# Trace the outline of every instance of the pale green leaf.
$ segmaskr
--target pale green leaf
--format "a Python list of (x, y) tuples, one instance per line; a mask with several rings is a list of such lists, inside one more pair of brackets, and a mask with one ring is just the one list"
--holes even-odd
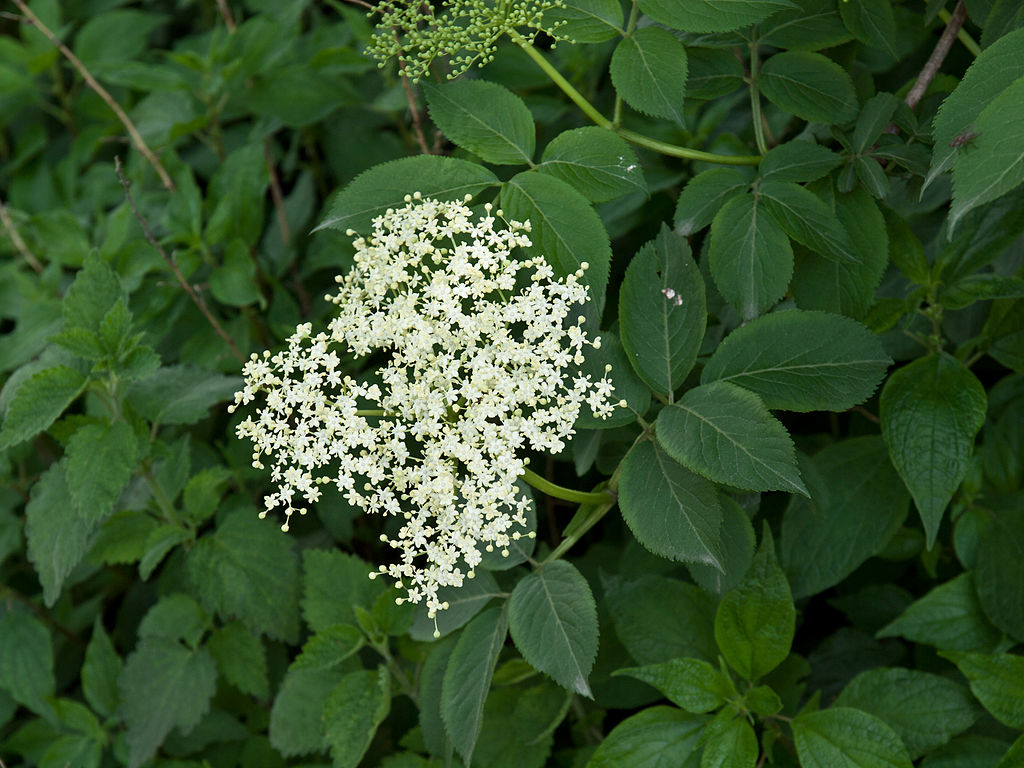
[(697, 748), (701, 734), (708, 718), (704, 716), (691, 714), (673, 707), (657, 706), (647, 708), (619, 723), (605, 738), (586, 764), (586, 768), (670, 768), (684, 765), (686, 761)]
[(1008, 653), (988, 654), (942, 651), (941, 655), (953, 661), (968, 680), (972, 692), (987, 710), (998, 720), (1011, 728), (1024, 731), (1024, 657)]
[(661, 692), (673, 703), (689, 712), (700, 714), (712, 711), (726, 702), (735, 692), (731, 683), (719, 670), (701, 659), (677, 658), (660, 664), (616, 670), (613, 675), (627, 675), (647, 683)]

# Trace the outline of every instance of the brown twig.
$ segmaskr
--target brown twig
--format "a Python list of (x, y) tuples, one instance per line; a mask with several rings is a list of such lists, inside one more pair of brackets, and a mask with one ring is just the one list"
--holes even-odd
[(288, 222), (286, 211), (284, 207), (283, 195), (279, 177), (277, 173), (274, 160), (268, 139), (264, 139), (263, 146), (265, 162), (268, 170), (271, 195), (283, 242), (286, 246), (290, 244), (291, 240), (290, 226)]
[(905, 102), (911, 109), (915, 108), (922, 98), (938, 72), (966, 18), (966, 10), (963, 0), (959, 0), (942, 34), (931, 55), (919, 74), (915, 83), (905, 98)]
[(84, 65), (74, 54), (33, 12), (23, 0), (13, 0), (25, 17), (27, 22), (33, 25), (49, 40), (80, 74), (86, 83), (111, 109), (125, 128), (137, 148), (155, 169), (165, 188), (173, 192), (175, 187), (169, 175), (155, 155), (142, 138), (135, 125), (106, 89), (96, 80)]
[(229, 7), (226, 0), (216, 0), (216, 4), (219, 12), (224, 22), (229, 34), (234, 34), (236, 30), (236, 25), (234, 21)]
[(358, 5), (372, 11), (374, 10), (374, 6), (368, 2), (364, 2), (364, 0), (347, 0), (347, 2)]
[(852, 408), (851, 410), (858, 413), (869, 421), (876, 424), (881, 424), (880, 419), (870, 411), (862, 406), (858, 405)]
[[(421, 115), (408, 77), (402, 73), (401, 78), (411, 114), (414, 131), (418, 145), (420, 146), (422, 154), (432, 154), (431, 150), (427, 143), (423, 130)], [(404, 71), (405, 64), (403, 59), (399, 57), (399, 68)]]
[(130, 183), (124, 174), (119, 156), (115, 158), (115, 170), (124, 190), (126, 199), (135, 217), (139, 222), (149, 243), (158, 251), (175, 276), (178, 282), (207, 319), (217, 334), (227, 343), (235, 357), (240, 361), (244, 362), (245, 358), (233, 340), (225, 331), (218, 321), (212, 314), (201, 297), (197, 294), (192, 285), (187, 282), (175, 261), (158, 242), (151, 232), (147, 221), (138, 210), (130, 191)]
[(40, 273), (43, 271), (43, 266), (28, 247), (22, 238), (5, 204), (0, 200), (0, 221), (9, 238), (16, 249), (35, 272)]

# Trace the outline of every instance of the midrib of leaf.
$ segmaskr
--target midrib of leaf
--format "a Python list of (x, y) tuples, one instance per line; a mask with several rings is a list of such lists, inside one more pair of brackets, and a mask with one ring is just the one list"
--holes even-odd
[(453, 106), (470, 121), (476, 124), (485, 131), (499, 138), (511, 147), (524, 161), (527, 165), (531, 162), (531, 158), (527, 156), (521, 147), (504, 134), (482, 120), (474, 113), (470, 111), (460, 104), (451, 100), (443, 91), (439, 91), (449, 104)]
[[(676, 491), (676, 486), (667, 472), (662, 459), (661, 452), (657, 445), (654, 445), (654, 454), (663, 477), (669, 489), (670, 495), (680, 508), (684, 508), (681, 497)], [(690, 520), (689, 516), (684, 514), (682, 518), (690, 529), (705, 551), (711, 564), (720, 567), (720, 563), (702, 534), (697, 529)]]
[(805, 92), (809, 91), (819, 95), (822, 98), (827, 100), (831, 103), (841, 106), (844, 102), (825, 91), (819, 89), (810, 85), (805, 82), (797, 80), (789, 76), (775, 72), (769, 72), (770, 77), (791, 84), (794, 89)]
[(517, 190), (531, 203), (541, 218), (549, 227), (557, 239), (572, 256), (578, 268), (583, 260), (577, 258), (576, 252), (562, 236), (559, 229), (554, 222), (536, 202), (521, 185), (515, 184), (514, 180), (507, 183), (514, 185)]
[[(855, 261), (856, 257), (852, 252), (841, 246), (829, 232), (819, 232), (819, 235), (849, 261)], [(764, 195), (770, 200), (784, 208), (810, 228), (814, 229), (804, 216), (790, 204), (772, 195)], [(836, 223), (842, 226), (842, 222), (839, 221), (837, 216)], [(778, 182), (781, 183), (794, 183), (792, 182)]]
[(662, 88), (657, 77), (654, 76), (654, 72), (651, 68), (644, 53), (643, 47), (634, 37), (634, 43), (639, 53), (641, 61), (646, 71), (650, 74), (655, 88), (663, 100), (672, 110), (678, 121), (678, 113), (672, 104), (671, 100)]
[(586, 678), (581, 665), (571, 642), (569, 634), (566, 630), (562, 621), (555, 607), (553, 597), (548, 588), (547, 582), (543, 574), (539, 574), (542, 587), (558, 629), (561, 633), (577, 671), (577, 681), (587, 688)]

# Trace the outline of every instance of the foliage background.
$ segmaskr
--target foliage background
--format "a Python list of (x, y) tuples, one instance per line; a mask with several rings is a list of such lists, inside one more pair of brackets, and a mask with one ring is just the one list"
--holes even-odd
[[(383, 765), (578, 766), (1018, 766), (1024, 763), (1024, 507), (1021, 494), (1024, 388), (1024, 191), (1024, 14), (1012, 0), (944, 4), (882, 0), (751, 0), (730, 4), (570, 0), (548, 17), (567, 22), (531, 45), (504, 37), (491, 63), (455, 82), (410, 83), (366, 55), (373, 32), (360, 7), (340, 3), (40, 1), (5, 5), (0, 24), (0, 328), (0, 377), (0, 757), (7, 766)], [(533, 460), (549, 479), (581, 490), (609, 481), (620, 503), (580, 506), (536, 493), (538, 547), (478, 575), (434, 626), (365, 576), (382, 553), (376, 524), (328, 496), (287, 535), (256, 516), (268, 479), (253, 468), (223, 406), (239, 385), (239, 357), (278, 345), (299, 321), (324, 322), (323, 294), (352, 257), (346, 227), (365, 227), (373, 210), (415, 190), (440, 195), (459, 188), (534, 220), (540, 247), (566, 272), (587, 259), (596, 300), (587, 322), (602, 329), (619, 388), (644, 420), (582, 421), (569, 452)], [(168, 177), (167, 185), (83, 70), (121, 107)], [(937, 69), (927, 66), (950, 16), (967, 22)], [(40, 29), (67, 43), (78, 69)], [(120, 157), (132, 201), (114, 169)]]

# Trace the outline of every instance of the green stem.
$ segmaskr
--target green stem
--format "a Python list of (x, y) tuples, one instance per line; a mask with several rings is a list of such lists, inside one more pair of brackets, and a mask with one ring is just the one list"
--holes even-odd
[(386, 639), (381, 643), (374, 643), (373, 647), (384, 660), (392, 676), (398, 683), (403, 693), (409, 697), (414, 703), (418, 703), (418, 695), (417, 690), (390, 652)]
[(386, 415), (386, 411), (378, 409), (361, 409), (356, 411), (355, 415), (364, 417), (371, 416), (382, 417)]
[(768, 151), (765, 139), (759, 91), (759, 66), (758, 39), (756, 36), (750, 43), (750, 94), (754, 135), (758, 150), (762, 155)]
[(516, 34), (511, 37), (538, 65), (565, 94), (598, 126), (615, 132), (628, 141), (668, 156), (727, 165), (757, 165), (760, 161), (760, 156), (736, 156), (715, 154), (663, 142), (626, 129), (618, 128), (602, 114), (581, 94), (522, 36)]
[[(957, 38), (969, 51), (975, 58), (981, 53), (981, 49), (979, 45), (966, 30), (961, 27), (957, 33)], [(939, 16), (943, 23), (948, 24), (951, 18), (950, 12), (944, 9), (939, 11)]]
[(554, 498), (581, 504), (603, 504), (611, 500), (614, 504), (614, 497), (609, 493), (604, 491), (594, 492), (587, 492), (575, 490), (558, 485), (537, 474), (528, 468), (524, 468), (522, 479), (533, 487)]
[(166, 494), (150, 467), (146, 467), (141, 474), (146, 480), (156, 502), (167, 522), (175, 526), (184, 527), (180, 518), (171, 501)]

